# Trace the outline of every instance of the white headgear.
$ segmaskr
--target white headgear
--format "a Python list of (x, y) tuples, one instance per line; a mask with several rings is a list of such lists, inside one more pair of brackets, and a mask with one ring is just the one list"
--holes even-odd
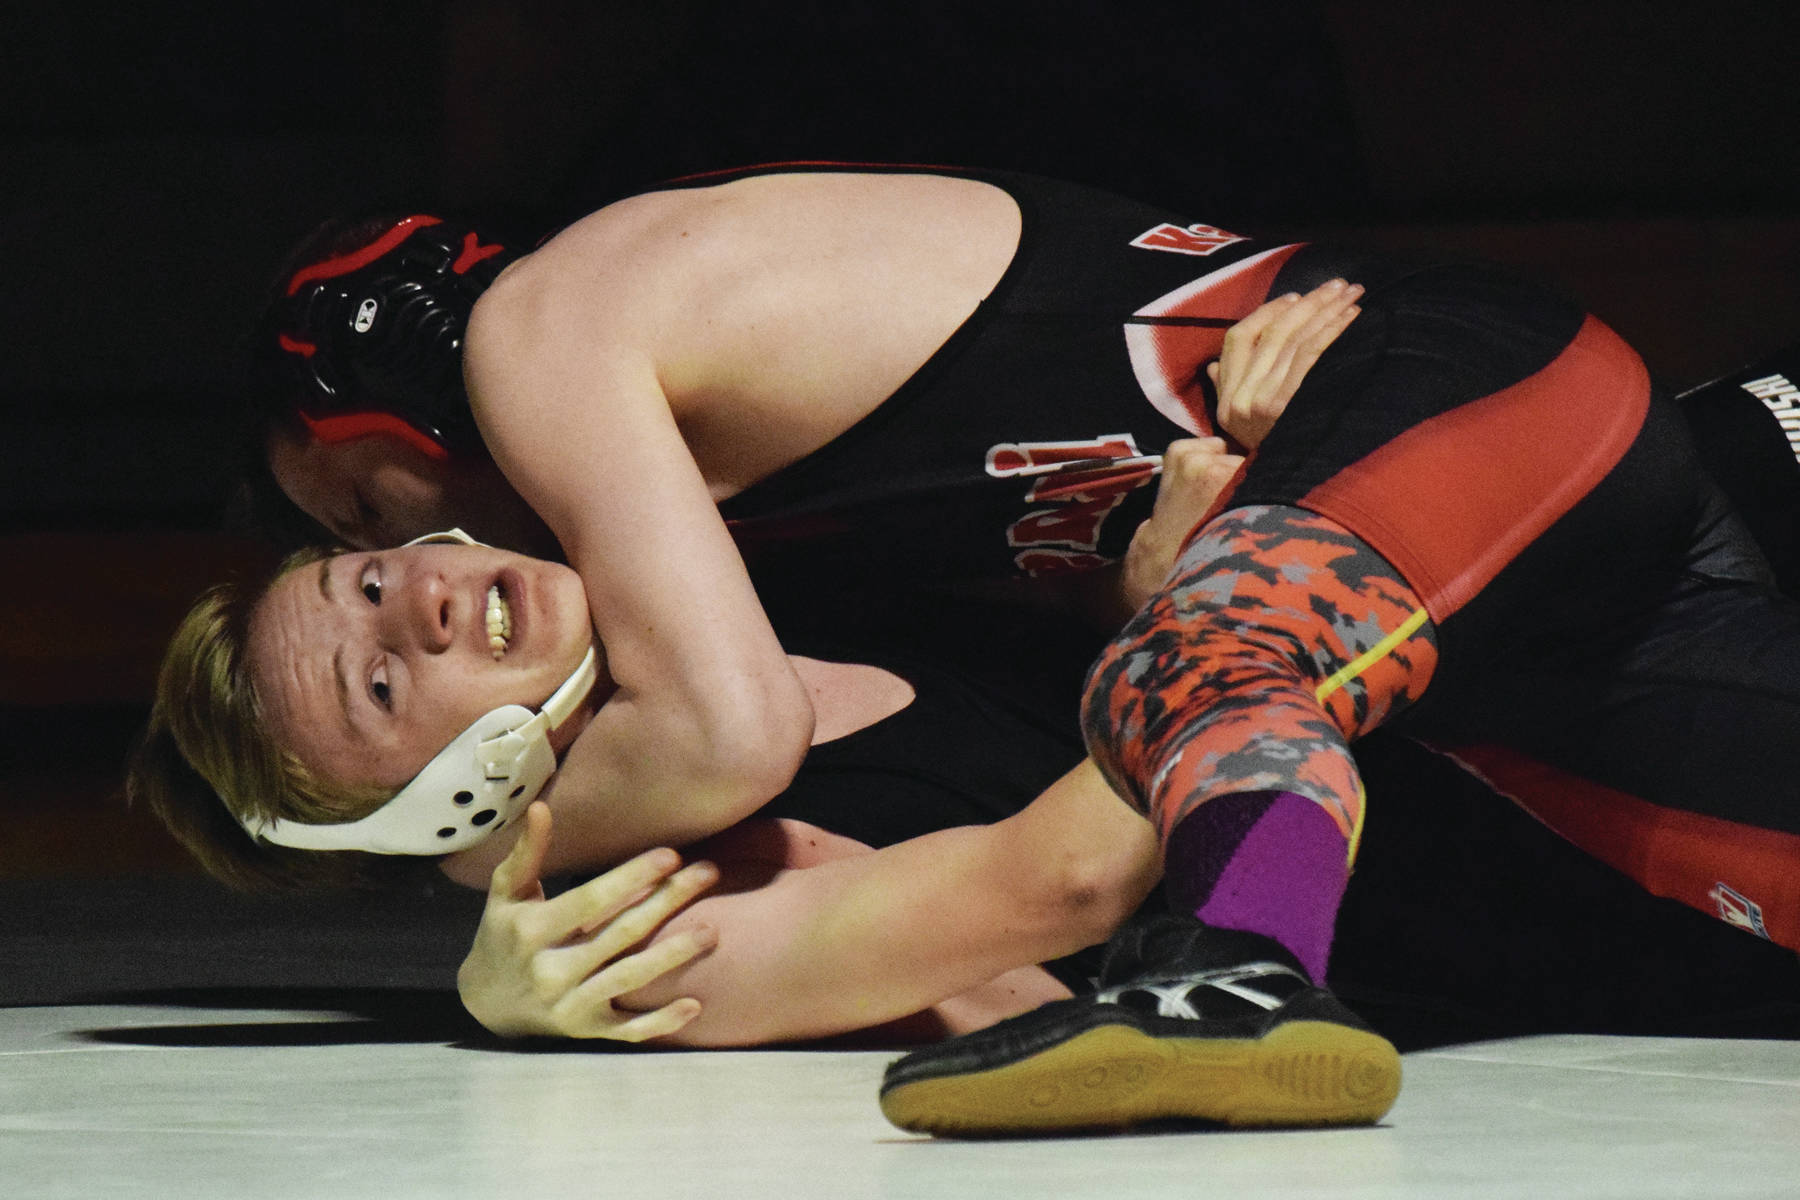
[[(571, 716), (592, 689), (597, 677), (596, 652), (592, 645), (576, 669), (535, 714), (521, 705), (506, 705), (484, 714), (429, 762), (400, 792), (367, 817), (341, 824), (313, 824), (251, 816), (240, 819), (247, 833), (276, 845), (305, 850), (357, 850), (390, 855), (439, 855), (469, 849), (509, 822), (539, 794), (557, 768), (548, 734)], [(407, 545), (443, 541), (479, 544), (458, 528), (416, 539)]]

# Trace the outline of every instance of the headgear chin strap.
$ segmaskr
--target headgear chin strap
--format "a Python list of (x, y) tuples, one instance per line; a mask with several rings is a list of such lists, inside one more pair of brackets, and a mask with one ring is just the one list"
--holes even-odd
[[(521, 705), (506, 705), (484, 714), (429, 762), (400, 792), (367, 817), (341, 824), (312, 824), (253, 816), (240, 819), (247, 833), (276, 845), (302, 850), (359, 850), (378, 854), (435, 856), (469, 849), (508, 823), (540, 793), (558, 766), (548, 735), (565, 722), (586, 698), (597, 680), (597, 652), (591, 645), (578, 667), (535, 714)], [(458, 529), (416, 539), (407, 545), (446, 541), (480, 544)]]

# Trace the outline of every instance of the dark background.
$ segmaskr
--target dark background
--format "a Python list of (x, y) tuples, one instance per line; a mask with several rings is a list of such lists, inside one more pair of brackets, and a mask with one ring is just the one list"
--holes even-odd
[(285, 248), (325, 216), (356, 209), (453, 210), (538, 229), (668, 175), (759, 161), (813, 159), (971, 163), (1029, 170), (1098, 184), (1251, 233), (1351, 235), (1391, 244), (1442, 244), (1526, 267), (1574, 288), (1676, 387), (1697, 382), (1791, 341), (1800, 329), (1800, 7), (1788, 3), (1517, 0), (1480, 5), (1408, 0), (1101, 2), (728, 3), (721, 0), (318, 0), (303, 6), (196, 0), (178, 6), (68, 1), (12, 7), (0, 40), (0, 410), (7, 417), (0, 446), (0, 801), (0, 879), (45, 889), (87, 879), (186, 877), (187, 867), (141, 814), (126, 811), (116, 792), (126, 747), (143, 714), (161, 641), (195, 591), (251, 553), (218, 531), (229, 474), (230, 433), (250, 315)]
[(894, 4), (437, 0), (254, 6), (217, 0), (140, 6), (71, 0), (16, 9), (0, 76), (0, 253), (5, 264), (0, 395), (11, 417), (0, 509), (5, 528), (203, 527), (220, 497), (218, 421), (238, 383), (246, 321), (284, 249), (324, 216), (352, 209), (414, 207), (554, 221), (671, 174), (788, 157), (979, 163), (1079, 178), (1254, 232), (1350, 227), (1478, 245), (1497, 257), (1527, 260), (1578, 285), (1678, 383), (1730, 365), (1797, 327), (1792, 225), (1800, 183), (1794, 74), (1800, 18), (1787, 3), (1508, 0), (1505, 4), (1264, 0), (1040, 3), (928, 0)]

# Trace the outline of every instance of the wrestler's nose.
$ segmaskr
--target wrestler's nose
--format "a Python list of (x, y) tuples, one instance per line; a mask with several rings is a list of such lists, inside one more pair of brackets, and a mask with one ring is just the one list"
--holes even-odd
[(412, 644), (433, 653), (448, 650), (454, 641), (454, 593), (443, 576), (434, 571), (421, 571), (408, 575), (399, 603), (384, 607), (391, 622), (389, 636), (399, 641)]

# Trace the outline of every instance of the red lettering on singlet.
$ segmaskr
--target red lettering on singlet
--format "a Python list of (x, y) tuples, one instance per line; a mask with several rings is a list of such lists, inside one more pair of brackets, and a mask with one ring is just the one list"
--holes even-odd
[(1001, 443), (990, 448), (986, 456), (986, 473), (997, 478), (1028, 477), (1032, 482), (1023, 495), (1027, 503), (1040, 505), (1013, 522), (1007, 529), (1007, 545), (1024, 550), (1014, 558), (1019, 568), (1034, 576), (1104, 566), (1109, 560), (1095, 553), (1106, 518), (1130, 492), (1151, 482), (1160, 470), (1161, 457), (1141, 455), (1131, 434), (1116, 434), (1083, 441)]
[(1015, 546), (1034, 546), (1047, 543), (1064, 544), (1084, 550), (1092, 550), (1096, 547), (1104, 518), (1123, 500), (1122, 494), (1101, 499), (1062, 504), (1028, 513), (1008, 528), (1008, 544)]
[(1156, 456), (1122, 459), (1118, 464), (1069, 469), (1038, 477), (1026, 494), (1028, 502), (1075, 502), (1122, 496), (1149, 482), (1160, 470), (1160, 458)]
[(1200, 256), (1208, 256), (1227, 246), (1247, 240), (1244, 236), (1233, 234), (1210, 225), (1192, 224), (1185, 227), (1165, 222), (1141, 234), (1128, 244), (1134, 247)]
[(990, 448), (986, 454), (985, 473), (997, 478), (1062, 468), (1064, 464), (1088, 461), (1133, 457), (1139, 454), (1131, 434), (1101, 435), (1091, 440), (1017, 443), (1001, 443)]

